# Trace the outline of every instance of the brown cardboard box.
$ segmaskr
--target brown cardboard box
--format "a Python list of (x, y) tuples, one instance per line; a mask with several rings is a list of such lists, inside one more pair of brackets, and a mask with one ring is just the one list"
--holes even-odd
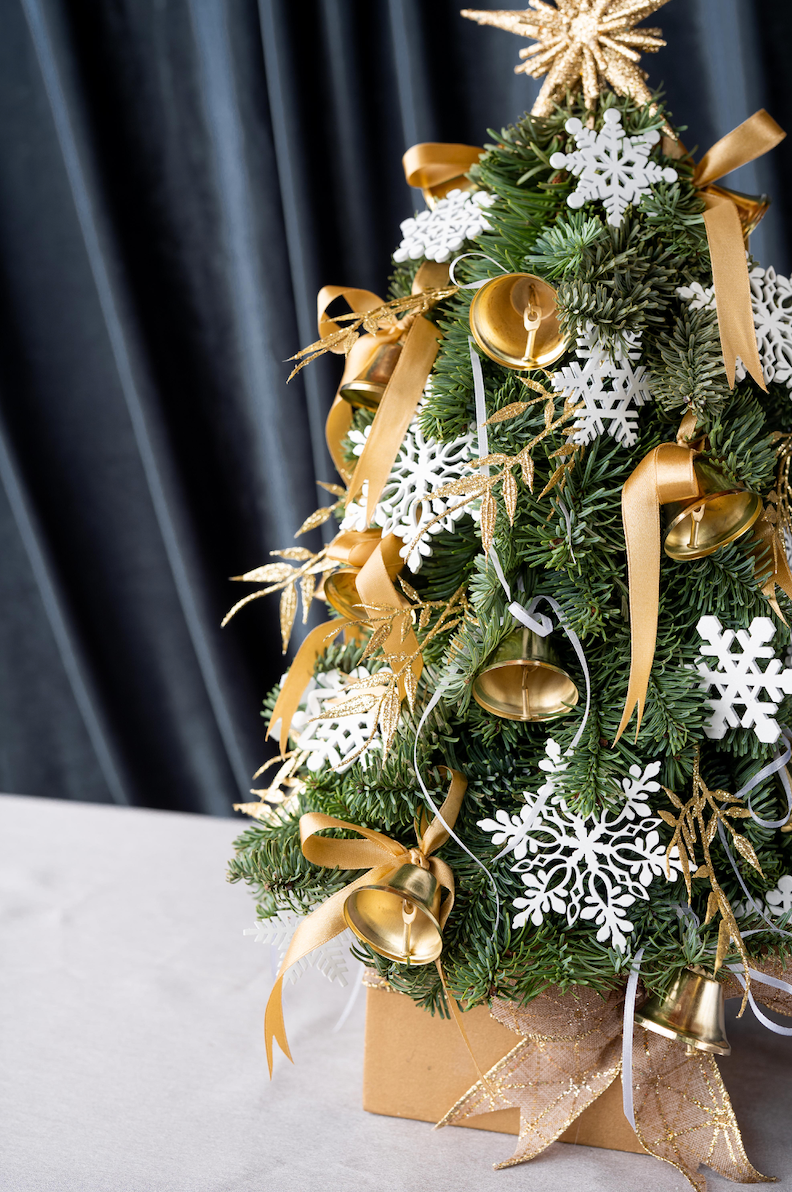
[[(369, 1112), (436, 1123), (477, 1080), (476, 1070), (455, 1022), (428, 1014), (407, 997), (385, 988), (367, 988), (363, 1099), (363, 1108)], [(621, 1080), (617, 1079), (604, 1094), (578, 1117), (571, 1127), (561, 1136), (561, 1141), (638, 1153), (645, 1153), (623, 1112)], [(516, 1036), (490, 1016), (487, 1006), (479, 1006), (465, 1015), (465, 1024), (472, 1048), (484, 1072), (515, 1046)], [(468, 1127), (513, 1134), (519, 1133), (519, 1112), (516, 1108), (489, 1113), (462, 1123)]]

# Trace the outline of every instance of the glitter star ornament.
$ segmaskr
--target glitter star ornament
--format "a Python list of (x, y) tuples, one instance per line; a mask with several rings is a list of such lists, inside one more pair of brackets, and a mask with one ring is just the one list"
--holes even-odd
[(591, 109), (607, 83), (619, 95), (632, 97), (639, 104), (650, 103), (651, 95), (646, 85), (646, 73), (638, 66), (640, 51), (652, 53), (666, 45), (658, 28), (635, 29), (637, 24), (663, 6), (669, 0), (557, 0), (556, 7), (541, 0), (530, 0), (530, 7), (523, 10), (462, 10), (462, 15), (483, 25), (491, 25), (534, 40), (536, 44), (519, 51), (523, 62), (514, 69), (535, 78), (547, 76), (532, 110), (534, 116), (549, 116), (568, 91), (575, 91), (582, 85), (586, 106)]

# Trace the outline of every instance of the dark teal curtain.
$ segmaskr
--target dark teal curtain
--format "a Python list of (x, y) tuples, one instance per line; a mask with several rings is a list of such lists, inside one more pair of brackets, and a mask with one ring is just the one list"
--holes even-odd
[[(276, 597), (258, 602), (222, 632), (220, 618), (241, 592), (226, 577), (261, 564), (322, 500), (315, 479), (334, 479), (322, 436), (339, 362), (321, 360), (286, 387), (287, 357), (315, 337), (315, 293), (323, 282), (384, 289), (401, 222), (420, 201), (404, 183), (399, 159), (407, 145), (424, 140), (480, 142), (531, 104), (539, 85), (513, 73), (520, 41), (463, 20), (446, 0), (8, 0), (0, 18), (0, 543), (0, 790), (227, 814), (266, 753), (258, 709), (281, 672)], [(704, 149), (761, 105), (792, 128), (792, 104), (786, 79), (792, 8), (785, 0), (672, 0), (657, 14), (670, 46), (645, 62), (654, 84), (662, 83), (687, 144)], [(792, 150), (785, 145), (732, 179), (738, 189), (773, 194), (775, 205), (752, 242), (755, 256), (787, 273)]]

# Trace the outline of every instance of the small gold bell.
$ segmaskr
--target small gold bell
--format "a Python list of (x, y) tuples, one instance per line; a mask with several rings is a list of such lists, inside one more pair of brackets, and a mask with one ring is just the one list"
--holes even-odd
[(699, 495), (694, 499), (665, 504), (668, 526), (664, 546), (666, 554), (679, 561), (689, 561), (708, 556), (747, 532), (761, 515), (763, 506), (760, 495), (732, 485), (716, 467), (704, 461), (696, 460), (694, 466), (699, 488)]
[(345, 901), (343, 912), (347, 924), (357, 937), (379, 954), (394, 961), (416, 965), (430, 964), (440, 956), (442, 949), (442, 934), (439, 922), (441, 889), (431, 871), (411, 863), (400, 866), (387, 883), (361, 887), (351, 893)]
[(487, 282), (475, 292), (469, 315), (471, 332), (477, 344), (496, 363), (513, 370), (525, 370), (552, 365), (567, 349), (567, 341), (561, 333), (558, 321), (555, 289), (541, 278), (528, 274), (505, 274)]
[(732, 1052), (725, 1033), (723, 986), (717, 980), (696, 969), (686, 968), (681, 972), (664, 997), (654, 995), (635, 1015), (635, 1022), (647, 1029), (685, 1044), (690, 1055), (697, 1050), (727, 1056)]
[(339, 390), (340, 396), (353, 406), (376, 411), (402, 351), (402, 342), (384, 342), (374, 349), (366, 366), (358, 376), (342, 385)]
[(477, 703), (488, 712), (501, 718), (518, 721), (545, 721), (567, 713), (579, 702), (578, 689), (567, 673), (557, 665), (558, 658), (547, 637), (543, 637), (526, 628), (518, 628), (503, 641), (487, 667), (474, 680), (472, 694)]
[(759, 224), (769, 208), (770, 200), (767, 195), (752, 196), (717, 185), (712, 184), (704, 188), (703, 192), (727, 198), (736, 206), (746, 246), (748, 247), (749, 237)]
[(365, 610), (362, 605), (356, 586), (356, 579), (360, 570), (356, 568), (345, 568), (325, 576), (322, 586), (322, 597), (338, 612), (351, 620), (359, 620), (365, 616)]

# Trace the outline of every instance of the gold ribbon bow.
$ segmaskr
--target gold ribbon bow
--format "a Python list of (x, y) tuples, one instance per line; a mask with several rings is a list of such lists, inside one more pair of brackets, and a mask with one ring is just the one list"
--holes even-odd
[(402, 160), (406, 180), (410, 186), (422, 189), (426, 202), (430, 207), (452, 187), (450, 183), (459, 183), (460, 190), (466, 188), (469, 184), (464, 177), (485, 151), (481, 148), (464, 144), (444, 143), (419, 143), (407, 150)]
[[(399, 655), (417, 653), (419, 646), (410, 622), (410, 603), (395, 588), (391, 575), (399, 569), (402, 541), (392, 534), (382, 538), (380, 531), (346, 531), (338, 534), (328, 548), (327, 555), (343, 564), (361, 568), (355, 582), (361, 601), (360, 618), (370, 617), (381, 618), (383, 609), (391, 608), (399, 610), (383, 649), (393, 668), (399, 669)], [(291, 723), (305, 689), (313, 675), (316, 661), (340, 632), (350, 628), (354, 623), (346, 617), (323, 622), (307, 634), (291, 664), (268, 725), (267, 738), (280, 720), (279, 743), (281, 755), (286, 753)], [(416, 680), (421, 677), (422, 663), (419, 655), (411, 665)]]
[[(519, 1036), (519, 1043), (454, 1105), (438, 1125), (458, 1124), (471, 1116), (516, 1106), (520, 1111), (519, 1141), (513, 1157), (495, 1166), (500, 1169), (534, 1158), (559, 1137), (583, 1111), (611, 1085), (621, 1071), (624, 989), (612, 992), (606, 1000), (590, 988), (580, 987), (564, 995), (552, 987), (525, 1006), (495, 999), (491, 1008), (492, 1016)], [(677, 1167), (699, 1192), (706, 1192), (706, 1179), (697, 1172), (701, 1162), (732, 1181), (751, 1183), (767, 1179), (752, 1166), (745, 1153), (740, 1130), (714, 1057), (699, 1051), (689, 1057), (680, 1043), (637, 1027), (632, 1050), (634, 1112), (637, 1136), (647, 1152)]]
[(786, 134), (763, 108), (715, 144), (694, 168), (693, 181), (705, 204), (704, 217), (711, 259), (714, 291), (724, 363), (730, 387), (734, 387), (736, 359), (740, 358), (748, 372), (762, 389), (766, 389), (758, 352), (743, 234), (737, 207), (727, 193), (711, 185), (730, 172), (763, 155), (783, 140)]
[[(265, 1042), (270, 1076), (273, 1068), (273, 1040), (277, 1042), (284, 1054), (291, 1060), (282, 1011), (282, 983), (288, 968), (313, 950), (337, 936), (347, 927), (342, 908), (350, 894), (361, 886), (383, 883), (401, 866), (412, 862), (430, 870), (440, 886), (448, 892), (439, 912), (439, 926), (444, 927), (454, 902), (454, 877), (447, 863), (431, 855), (447, 841), (457, 818), (468, 782), (460, 772), (451, 769), (449, 790), (437, 817), (420, 832), (417, 847), (405, 847), (382, 833), (321, 813), (307, 813), (299, 819), (303, 855), (314, 864), (342, 870), (368, 869), (365, 873), (325, 901), (300, 923), (293, 936), (279, 971), (265, 1011)], [(356, 832), (362, 839), (334, 839), (315, 835), (326, 827)]]
[(692, 499), (699, 495), (699, 486), (692, 462), (699, 451), (686, 444), (695, 433), (695, 416), (687, 413), (679, 429), (677, 443), (664, 443), (653, 449), (638, 465), (625, 483), (622, 495), (622, 512), (628, 563), (631, 640), (631, 665), (626, 702), (614, 744), (620, 739), (637, 704), (638, 711), (636, 737), (640, 729), (649, 679), (655, 652), (658, 619), (660, 564), (660, 506), (667, 503)]

